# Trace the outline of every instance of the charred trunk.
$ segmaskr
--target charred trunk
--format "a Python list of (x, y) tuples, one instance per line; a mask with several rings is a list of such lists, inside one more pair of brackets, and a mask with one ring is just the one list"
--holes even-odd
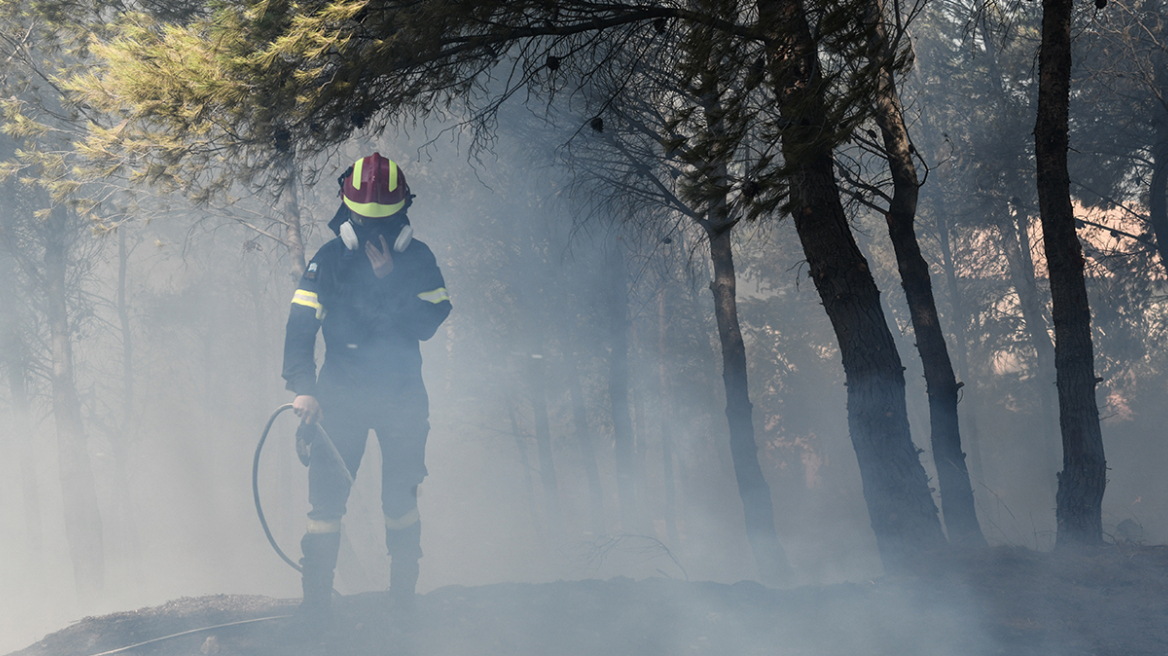
[(738, 318), (736, 299), (736, 280), (729, 224), (711, 223), (708, 232), (715, 280), (710, 285), (714, 298), (715, 316), (722, 350), (723, 378), (727, 404), (725, 413), (728, 420), (732, 460), (744, 511), (746, 532), (763, 582), (772, 585), (786, 580), (791, 574), (785, 552), (777, 537), (770, 487), (762, 473), (753, 425), (753, 407), (749, 397), (746, 354)]
[(944, 545), (944, 537), (923, 466), (911, 438), (905, 402), (904, 370), (884, 315), (874, 278), (850, 231), (833, 170), (832, 145), (824, 140), (828, 130), (817, 51), (803, 7), (798, 0), (759, 0), (760, 21), (775, 37), (771, 64), (776, 98), (785, 124), (782, 135), (784, 158), (791, 169), (789, 205), (813, 280), (837, 337), (846, 377), (849, 430), (861, 472), (865, 499), (883, 562), (892, 571), (910, 568), (915, 555)]
[(942, 267), (945, 273), (949, 294), (951, 322), (957, 359), (958, 374), (963, 382), (961, 392), (963, 401), (973, 407), (966, 415), (968, 429), (965, 441), (969, 454), (971, 476), (984, 480), (977, 420), (978, 410), (976, 386), (970, 384), (971, 378), (968, 359), (968, 340), (966, 332), (968, 316), (954, 258), (948, 221), (943, 211), (938, 211), (936, 224), (938, 239), (942, 256)]
[[(1154, 142), (1152, 150), (1152, 172), (1149, 191), (1149, 219), (1154, 232), (1158, 251), (1162, 265), (1168, 271), (1168, 108), (1159, 104), (1153, 121), (1154, 131)], [(1168, 71), (1162, 66), (1158, 73), (1159, 88), (1168, 93)], [(1163, 66), (1168, 66), (1166, 61)]]
[[(792, 573), (785, 552), (777, 537), (771, 491), (761, 469), (753, 422), (753, 407), (749, 395), (747, 360), (737, 309), (736, 280), (731, 234), (738, 219), (730, 214), (728, 165), (725, 161), (709, 162), (709, 180), (714, 190), (706, 217), (698, 221), (708, 238), (714, 278), (710, 285), (713, 296), (715, 316), (722, 356), (723, 385), (727, 404), (725, 412), (728, 422), (731, 460), (743, 507), (746, 533), (762, 582), (773, 585), (788, 580)], [(707, 129), (716, 139), (725, 137), (725, 112), (718, 100), (721, 94), (717, 77), (707, 68), (702, 77), (701, 97)]]
[(874, 108), (875, 120), (881, 131), (886, 157), (893, 182), (893, 192), (886, 218), (923, 368), (929, 402), (931, 441), (941, 495), (942, 508), (949, 539), (956, 543), (982, 547), (985, 543), (976, 515), (972, 490), (961, 441), (958, 417), (958, 391), (960, 386), (956, 380), (937, 312), (928, 265), (921, 252), (914, 227), (918, 198), (919, 184), (913, 158), (913, 153), (891, 67), (895, 55), (883, 23), (885, 11), (881, 0), (872, 0), (870, 22), (872, 31), (871, 46), (880, 63)]
[(1102, 543), (1101, 506), (1106, 483), (1106, 467), (1095, 395), (1097, 381), (1094, 369), (1089, 305), (1085, 281), (1085, 261), (1077, 235), (1070, 195), (1067, 162), (1071, 56), (1071, 32), (1072, 0), (1043, 0), (1042, 38), (1039, 55), (1039, 84), (1037, 117), (1034, 131), (1037, 168), (1037, 186), (1051, 289), (1055, 340), (1055, 357), (1063, 451), (1063, 469), (1059, 476), (1056, 511), (1058, 529), (1056, 546)]
[[(996, 220), (1011, 279), (1017, 294), (1026, 330), (1036, 351), (1036, 375), (1039, 397), (1042, 448), (1046, 463), (1044, 470), (1038, 475), (1054, 495), (1058, 465), (1055, 449), (1055, 387), (1054, 354), (1041, 301), (1036, 285), (1033, 261), (1030, 254), (1029, 218), (1018, 196), (1011, 196), (1009, 203), (1018, 214), (1012, 218), (1008, 207)], [(1021, 110), (1007, 90), (998, 60), (998, 45), (983, 17), (979, 30), (982, 45), (987, 56), (990, 82), (998, 103), (1005, 109)]]

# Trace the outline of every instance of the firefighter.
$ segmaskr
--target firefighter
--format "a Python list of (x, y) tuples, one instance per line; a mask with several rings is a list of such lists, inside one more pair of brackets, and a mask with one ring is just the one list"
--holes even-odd
[[(338, 237), (325, 244), (310, 261), (294, 294), (286, 330), (283, 375), (295, 397), (292, 408), (306, 427), (319, 421), (336, 448), (324, 448), (319, 434), (307, 452), (310, 509), (306, 534), (301, 541), (303, 597), (300, 614), (310, 621), (327, 622), (331, 616), (331, 590), (351, 477), (357, 473), (370, 429), (376, 433), (382, 456), (382, 504), (386, 528), (386, 544), (390, 558), (390, 598), (399, 601), (412, 600), (419, 570), (421, 523), (417, 506), (417, 488), (427, 473), (423, 458), (428, 431), (428, 399), (422, 376), (419, 342), (431, 338), (452, 309), (444, 281), (431, 249), (413, 237), (407, 213), (413, 199), (404, 174), (396, 163), (377, 153), (359, 160), (340, 178), (342, 203), (329, 226)], [(317, 329), (323, 331), (325, 354), (318, 379), (314, 357)]]

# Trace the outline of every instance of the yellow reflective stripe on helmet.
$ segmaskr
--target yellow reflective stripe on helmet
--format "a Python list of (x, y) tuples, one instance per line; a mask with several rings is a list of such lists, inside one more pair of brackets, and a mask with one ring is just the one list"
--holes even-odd
[(389, 171), (388, 190), (391, 192), (397, 188), (398, 184), (398, 166), (393, 160), (389, 160)]
[(353, 171), (351, 179), (352, 181), (352, 185), (355, 190), (359, 190), (361, 186), (362, 174), (364, 158), (361, 158), (356, 161), (353, 167)]
[(436, 304), (445, 301), (449, 301), (448, 293), (446, 288), (441, 287), (434, 290), (418, 294), (419, 299)]
[(307, 533), (312, 534), (323, 534), (340, 532), (341, 527), (341, 519), (327, 520), (319, 520), (310, 518), (307, 523)]
[(368, 218), (382, 218), (387, 217), (396, 213), (406, 204), (404, 199), (396, 204), (386, 205), (374, 202), (364, 203), (360, 203), (350, 200), (347, 196), (342, 199), (346, 206), (356, 213)]
[(399, 518), (395, 519), (385, 516), (386, 528), (393, 530), (398, 530), (406, 528), (412, 525), (420, 520), (420, 515), (416, 506), (413, 510)]

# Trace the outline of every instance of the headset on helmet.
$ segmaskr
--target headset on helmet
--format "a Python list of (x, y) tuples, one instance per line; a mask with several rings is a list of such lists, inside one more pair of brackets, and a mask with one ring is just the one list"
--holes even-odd
[[(356, 223), (362, 224), (361, 218), (383, 219), (395, 215), (405, 207), (411, 197), (410, 191), (404, 174), (395, 162), (376, 153), (357, 160), (346, 175), (342, 177), (341, 193), (344, 203), (358, 218)], [(339, 226), (338, 233), (348, 249), (355, 250), (360, 241), (351, 219)], [(413, 230), (406, 221), (394, 242), (394, 251), (403, 252), (412, 240)]]

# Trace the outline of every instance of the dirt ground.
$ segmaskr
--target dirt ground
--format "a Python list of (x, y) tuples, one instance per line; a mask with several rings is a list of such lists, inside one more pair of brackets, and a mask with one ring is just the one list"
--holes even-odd
[[(1168, 654), (1168, 546), (1115, 545), (1086, 552), (1054, 555), (1003, 547), (921, 563), (919, 575), (835, 585), (775, 590), (749, 581), (731, 585), (662, 579), (561, 581), (543, 584), (500, 584), (474, 587), (448, 586), (418, 597), (412, 608), (393, 608), (384, 594), (369, 593), (337, 599), (334, 627), (327, 635), (308, 637), (288, 619), (265, 620), (191, 633), (117, 652), (137, 656), (368, 654), (467, 655), (742, 654), (841, 656), (877, 654), (982, 655)], [(215, 596), (174, 600), (162, 606), (84, 619), (11, 656), (90, 656), (183, 631), (292, 613), (296, 601), (252, 596)]]

